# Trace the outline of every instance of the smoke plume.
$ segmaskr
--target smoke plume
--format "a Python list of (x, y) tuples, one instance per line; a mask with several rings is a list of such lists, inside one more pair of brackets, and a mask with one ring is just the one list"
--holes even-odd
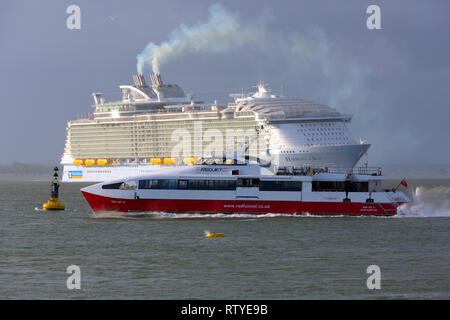
[(264, 36), (265, 24), (265, 16), (263, 15), (253, 21), (242, 23), (238, 14), (230, 12), (226, 8), (219, 4), (214, 4), (209, 7), (209, 18), (207, 22), (197, 24), (190, 27), (183, 24), (169, 34), (169, 40), (158, 45), (152, 42), (148, 43), (144, 50), (137, 56), (137, 72), (143, 74), (145, 66), (152, 66), (153, 73), (160, 73), (160, 65), (171, 59), (182, 56), (197, 53), (211, 52), (216, 53), (222, 53), (249, 43), (262, 41)]

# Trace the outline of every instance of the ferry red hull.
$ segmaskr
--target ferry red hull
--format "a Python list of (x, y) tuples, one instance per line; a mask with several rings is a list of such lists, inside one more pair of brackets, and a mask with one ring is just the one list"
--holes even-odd
[(274, 213), (297, 214), (328, 215), (363, 215), (392, 216), (397, 213), (397, 208), (401, 203), (384, 203), (332, 202), (314, 202), (292, 201), (227, 200), (195, 200), (161, 199), (119, 199), (106, 197), (82, 191), (83, 194), (93, 211), (114, 211), (121, 212), (140, 211), (149, 212), (153, 211), (162, 212), (176, 212), (183, 213), (187, 212), (204, 213), (248, 213), (257, 214)]

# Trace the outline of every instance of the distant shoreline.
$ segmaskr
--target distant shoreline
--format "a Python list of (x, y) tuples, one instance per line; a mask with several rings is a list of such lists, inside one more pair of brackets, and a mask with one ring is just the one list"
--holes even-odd
[(33, 175), (31, 176), (40, 175), (52, 175), (54, 166), (38, 164), (29, 163), (13, 162), (12, 164), (6, 165), (0, 165), (0, 176), (11, 175)]
[(0, 181), (25, 181), (32, 182), (37, 181), (35, 182), (42, 181), (51, 181), (53, 177), (52, 172), (48, 173), (50, 174), (37, 174), (33, 175), (29, 174), (0, 174)]

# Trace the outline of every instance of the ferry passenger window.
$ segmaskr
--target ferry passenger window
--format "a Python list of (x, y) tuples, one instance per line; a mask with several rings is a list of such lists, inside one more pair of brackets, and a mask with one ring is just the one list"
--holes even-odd
[(224, 181), (219, 180), (215, 180), (214, 183), (214, 189), (217, 190), (222, 190), (224, 187)]
[(261, 181), (260, 186), (260, 190), (263, 191), (301, 191), (302, 189), (302, 182), (300, 181)]
[(178, 189), (187, 189), (188, 184), (188, 180), (178, 180)]
[(337, 192), (345, 192), (343, 191), (355, 192), (361, 190), (368, 189), (364, 187), (363, 183), (358, 182), (354, 182), (336, 181), (314, 181), (312, 184), (312, 191), (316, 191)]
[(235, 188), (234, 184), (232, 180), (216, 180), (215, 183), (215, 190), (234, 190)]
[(237, 187), (258, 187), (259, 185), (259, 179), (244, 178), (242, 179), (238, 179), (237, 183)]
[(140, 180), (139, 183), (139, 189), (156, 189), (158, 185), (158, 180)]
[(124, 182), (119, 188), (119, 189), (124, 190), (135, 190), (137, 187), (136, 181), (127, 181), (129, 182)]
[(139, 180), (139, 189), (150, 189), (151, 180)]
[(349, 190), (347, 191), (352, 192), (368, 192), (368, 183), (366, 182), (351, 182), (348, 187)]
[(198, 180), (198, 190), (205, 190), (209, 189), (208, 182), (207, 180)]
[(198, 188), (198, 180), (190, 180), (188, 183), (188, 189), (193, 190), (197, 190)]
[(369, 183), (367, 182), (362, 182), (361, 185), (362, 185), (362, 189), (361, 192), (368, 192), (369, 190)]
[(223, 180), (222, 183), (222, 189), (220, 190), (236, 190), (236, 181), (234, 180)]
[(124, 182), (117, 182), (119, 183), (114, 183), (110, 184), (102, 185), (102, 189), (119, 189), (120, 187), (123, 183)]
[(160, 189), (159, 184), (159, 180), (149, 180), (151, 181), (151, 185), (150, 188), (153, 189)]
[[(312, 184), (312, 191), (344, 191), (345, 187), (343, 183), (342, 186), (341, 186), (339, 182), (333, 181), (313, 181)], [(338, 185), (342, 187), (342, 189), (341, 189), (337, 187)]]
[(168, 181), (168, 189), (177, 189), (177, 180), (171, 179), (166, 181)]
[(169, 184), (169, 180), (164, 180), (160, 179), (162, 180), (158, 180), (158, 189), (168, 189)]

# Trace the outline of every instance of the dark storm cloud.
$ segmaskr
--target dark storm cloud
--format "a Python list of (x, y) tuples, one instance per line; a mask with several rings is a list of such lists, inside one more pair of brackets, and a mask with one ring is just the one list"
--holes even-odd
[[(407, 162), (450, 163), (450, 153), (447, 140), (450, 132), (447, 123), (450, 118), (449, 98), (450, 68), (449, 18), (450, 4), (445, 1), (227, 1), (222, 3), (230, 12), (238, 14), (242, 22), (255, 21), (262, 16), (266, 17), (263, 42), (247, 44), (226, 52), (203, 52), (178, 57), (160, 67), (163, 79), (178, 83), (188, 91), (208, 101), (217, 99), (225, 104), (229, 91), (247, 90), (259, 80), (269, 82), (273, 89), (279, 92), (282, 85), (285, 94), (325, 103), (341, 111), (355, 114), (352, 129), (355, 137), (363, 137), (371, 142), (370, 160), (379, 164)], [(2, 97), (0, 128), (0, 162), (23, 161), (57, 163), (63, 151), (66, 121), (91, 110), (91, 91), (103, 91), (109, 99), (120, 99), (119, 85), (131, 82), (131, 73), (136, 73), (136, 57), (150, 41), (157, 44), (167, 41), (170, 33), (181, 25), (191, 26), (207, 20), (210, 1), (79, 1), (10, 1), (0, 4), (1, 41), (0, 82)], [(378, 4), (381, 8), (382, 30), (366, 29), (366, 9), (369, 4)], [(72, 4), (79, 4), (82, 16), (81, 30), (67, 30), (65, 9)]]

